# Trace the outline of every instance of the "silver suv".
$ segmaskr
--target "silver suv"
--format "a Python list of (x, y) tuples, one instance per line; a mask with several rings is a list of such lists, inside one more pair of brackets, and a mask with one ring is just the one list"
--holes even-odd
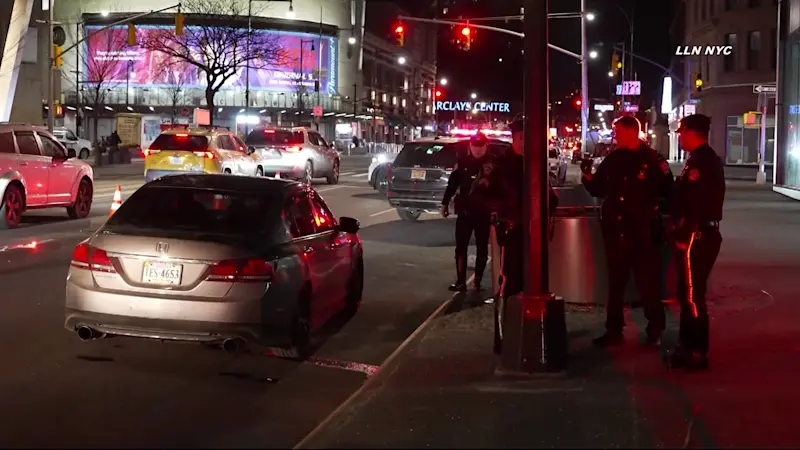
[(260, 155), (259, 166), (265, 176), (274, 176), (279, 173), (282, 178), (288, 178), (298, 180), (310, 185), (313, 179), (324, 177), (329, 184), (337, 184), (339, 180), (340, 166), (340, 157), (338, 152), (316, 131), (303, 128), (279, 129), (273, 128), (255, 128), (247, 137), (245, 141), (249, 151)]
[(74, 149), (67, 149), (44, 128), (28, 124), (0, 123), (0, 196), (0, 228), (15, 228), (20, 224), (22, 213), (27, 210), (57, 207), (65, 207), (70, 217), (74, 219), (85, 218), (90, 213), (93, 195), (93, 170), (91, 166), (77, 159)]

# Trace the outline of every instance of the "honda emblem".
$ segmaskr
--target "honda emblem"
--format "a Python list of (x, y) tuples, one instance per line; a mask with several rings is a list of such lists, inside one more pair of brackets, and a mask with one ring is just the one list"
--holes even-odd
[(169, 244), (164, 242), (159, 242), (156, 247), (156, 251), (160, 253), (165, 254), (168, 252), (169, 248)]

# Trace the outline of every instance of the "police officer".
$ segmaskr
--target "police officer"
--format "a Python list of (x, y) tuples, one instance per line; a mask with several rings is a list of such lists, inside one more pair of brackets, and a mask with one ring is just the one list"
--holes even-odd
[(709, 319), (706, 302), (707, 282), (721, 247), (722, 239), (719, 229), (725, 193), (724, 169), (721, 159), (707, 143), (710, 126), (710, 118), (699, 113), (685, 117), (678, 128), (680, 147), (690, 154), (681, 173), (676, 180), (672, 210), (674, 225), (673, 237), (678, 251), (678, 297), (681, 307), (679, 339), (679, 347), (668, 355), (669, 366), (673, 368), (708, 369), (709, 331)]
[[(512, 151), (498, 158), (492, 165), (489, 186), (489, 191), (496, 230), (497, 240), (502, 249), (501, 275), (502, 279), (499, 295), (495, 302), (495, 332), (494, 351), (499, 354), (501, 350), (502, 338), (502, 322), (505, 311), (506, 299), (522, 292), (524, 283), (523, 277), (524, 273), (523, 216), (522, 218), (524, 189), (524, 124), (521, 119), (511, 123), (510, 128), (512, 135)], [(552, 218), (560, 200), (550, 185), (549, 196), (549, 209)], [(544, 147), (542, 151), (548, 151)]]
[(668, 196), (671, 191), (673, 178), (667, 161), (640, 139), (640, 123), (635, 117), (623, 116), (614, 122), (613, 130), (616, 140), (616, 149), (606, 156), (595, 173), (591, 173), (591, 160), (584, 161), (581, 166), (583, 184), (592, 196), (604, 199), (601, 211), (601, 225), (605, 244), (608, 276), (608, 293), (606, 333), (594, 340), (594, 344), (599, 346), (620, 345), (623, 341), (624, 313), (624, 295), (631, 270), (633, 272), (648, 323), (645, 345), (658, 346), (665, 326), (665, 313), (660, 297), (660, 249), (656, 229), (661, 225), (658, 210), (660, 199)]
[(452, 291), (467, 291), (466, 280), (469, 242), (474, 231), (476, 246), (476, 258), (474, 272), (474, 288), (480, 291), (482, 278), (488, 259), (488, 248), (490, 236), (490, 210), (480, 194), (485, 188), (486, 183), (480, 183), (484, 176), (483, 172), (489, 161), (487, 153), (488, 141), (485, 135), (478, 133), (469, 140), (469, 152), (459, 159), (450, 176), (441, 207), (441, 215), (445, 218), (449, 216), (449, 205), (455, 195), (456, 229), (456, 247), (455, 252), (457, 280), (448, 288)]

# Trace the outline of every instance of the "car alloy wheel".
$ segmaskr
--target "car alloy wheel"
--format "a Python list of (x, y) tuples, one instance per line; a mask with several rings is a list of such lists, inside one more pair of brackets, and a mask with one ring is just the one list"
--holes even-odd
[(23, 207), (23, 201), (21, 189), (15, 185), (9, 185), (6, 190), (1, 206), (3, 210), (4, 225), (8, 228), (15, 228), (20, 224)]
[(304, 175), (303, 182), (304, 183), (310, 185), (312, 184), (313, 176), (313, 167), (311, 162), (309, 161), (310, 162), (306, 162)]
[(75, 202), (72, 207), (68, 208), (68, 215), (74, 219), (84, 218), (88, 216), (90, 212), (93, 198), (93, 192), (91, 184), (85, 180), (81, 180)]

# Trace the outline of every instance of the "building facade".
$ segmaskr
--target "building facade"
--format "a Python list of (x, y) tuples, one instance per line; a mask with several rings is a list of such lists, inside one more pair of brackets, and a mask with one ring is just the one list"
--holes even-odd
[[(733, 52), (729, 55), (711, 55), (681, 56), (680, 68), (685, 85), (676, 89), (673, 105), (677, 105), (669, 115), (670, 137), (670, 157), (675, 160), (684, 158), (678, 148), (676, 130), (680, 119), (688, 114), (701, 113), (712, 117), (710, 143), (728, 165), (755, 165), (759, 163), (759, 124), (744, 123), (744, 113), (759, 110), (759, 95), (754, 92), (754, 85), (774, 85), (776, 77), (777, 49), (777, 0), (683, 0), (682, 19), (683, 41), (676, 43), (681, 46), (732, 46)], [(774, 114), (767, 114), (766, 164), (772, 165), (774, 158)], [(696, 91), (694, 81), (698, 76), (702, 79), (702, 90)], [(769, 111), (773, 111), (774, 99), (769, 99)]]
[[(268, 42), (282, 50), (280, 62), (259, 65), (254, 61), (246, 61), (231, 70), (213, 99), (215, 107), (209, 108), (206, 98), (207, 74), (186, 58), (169, 58), (150, 44), (158, 34), (175, 30), (175, 10), (149, 15), (134, 21), (135, 43), (129, 42), (127, 25), (104, 28), (111, 24), (138, 14), (168, 6), (158, 0), (138, 0), (134, 7), (110, 0), (56, 1), (54, 15), (67, 37), (61, 49), (66, 49), (59, 71), (56, 99), (64, 116), (57, 116), (57, 125), (63, 125), (90, 139), (99, 139), (112, 133), (117, 113), (138, 113), (143, 115), (145, 145), (156, 137), (166, 123), (192, 123), (195, 110), (210, 109), (214, 124), (244, 132), (258, 124), (276, 126), (316, 126), (328, 140), (350, 140), (379, 125), (397, 127), (398, 133), (372, 133), (376, 140), (404, 141), (426, 120), (425, 107), (432, 108), (431, 96), (407, 94), (417, 92), (409, 88), (402, 99), (397, 91), (386, 86), (377, 92), (393, 94), (386, 103), (367, 104), (362, 97), (369, 91), (364, 66), (377, 53), (381, 53), (401, 85), (415, 86), (435, 76), (435, 55), (393, 45), (386, 36), (375, 37), (365, 30), (366, 7), (364, 0), (298, 0), (275, 2), (232, 0), (226, 8), (238, 15), (224, 16), (215, 14), (211, 21), (203, 17), (204, 11), (194, 11), (184, 4), (185, 32), (196, 42), (202, 36), (246, 36), (248, 26), (254, 30), (251, 38), (220, 46), (229, 52), (248, 52), (261, 42)], [(39, 112), (24, 121), (43, 122), (40, 105), (46, 97), (41, 88), (20, 89), (18, 83), (13, 105), (33, 105)], [(193, 43), (191, 54), (203, 59), (202, 43)], [(238, 34), (214, 31), (217, 23), (222, 30), (229, 27), (241, 30)], [(14, 0), (23, 3), (42, 0)], [(70, 49), (79, 39), (85, 41)], [(248, 6), (252, 6), (252, 14), (248, 16)]]
[(780, 9), (778, 22), (780, 41), (778, 68), (778, 103), (776, 143), (776, 157), (774, 190), (795, 199), (800, 200), (800, 16), (800, 0), (782, 0)]

